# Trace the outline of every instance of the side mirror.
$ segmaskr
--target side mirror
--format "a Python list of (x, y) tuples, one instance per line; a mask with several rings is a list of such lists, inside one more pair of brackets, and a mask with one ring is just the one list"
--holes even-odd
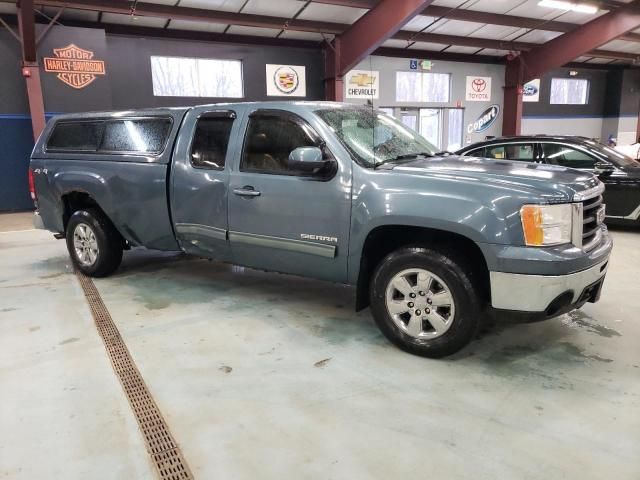
[(298, 147), (289, 154), (288, 161), (288, 170), (301, 172), (307, 174), (314, 175), (320, 173), (327, 173), (335, 163), (335, 159), (324, 159), (322, 150), (317, 147)]
[(597, 162), (594, 166), (594, 173), (598, 174), (599, 175), (604, 174), (608, 175), (615, 171), (615, 167), (611, 164), (606, 162)]

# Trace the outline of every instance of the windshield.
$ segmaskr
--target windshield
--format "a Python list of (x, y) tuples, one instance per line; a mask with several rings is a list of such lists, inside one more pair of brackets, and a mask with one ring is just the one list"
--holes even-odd
[(613, 163), (619, 167), (636, 167), (640, 166), (640, 162), (639, 162), (619, 151), (604, 145), (598, 142), (589, 140), (585, 143), (587, 143), (595, 150), (601, 154), (607, 157), (608, 160)]
[(382, 112), (364, 108), (334, 108), (332, 109), (322, 109), (315, 112), (335, 133), (359, 163), (369, 167), (374, 167), (383, 163), (397, 161), (422, 155), (434, 155), (438, 150), (419, 134)]

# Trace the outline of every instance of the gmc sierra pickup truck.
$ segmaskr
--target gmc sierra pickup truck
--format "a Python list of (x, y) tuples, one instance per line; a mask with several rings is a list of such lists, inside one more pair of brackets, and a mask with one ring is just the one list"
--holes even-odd
[(100, 277), (116, 271), (126, 250), (132, 247), (178, 251), (260, 269), (355, 285), (357, 310), (370, 306), (376, 323), (387, 338), (407, 352), (436, 358), (456, 352), (472, 339), (484, 315), (495, 310), (532, 319), (551, 318), (599, 299), (612, 245), (604, 222), (603, 185), (592, 174), (555, 166), (456, 156), (439, 156), (434, 146), (393, 118), (370, 108), (323, 102), (272, 102), (205, 105), (194, 107), (60, 115), (51, 120), (35, 146), (31, 162), (31, 190), (37, 204), (36, 223), (65, 239), (74, 266), (86, 275)]

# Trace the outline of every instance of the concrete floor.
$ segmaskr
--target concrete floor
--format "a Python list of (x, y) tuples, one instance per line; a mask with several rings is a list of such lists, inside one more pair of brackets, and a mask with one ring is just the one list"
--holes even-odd
[(0, 232), (22, 231), (32, 229), (33, 227), (33, 216), (32, 212), (18, 212), (16, 213), (8, 213), (0, 214)]
[[(440, 479), (640, 479), (640, 287), (640, 232), (614, 230), (616, 244), (602, 300), (561, 318), (537, 324), (493, 327), (457, 356), (443, 360), (428, 360), (408, 355), (386, 343), (366, 311), (355, 315), (351, 289), (294, 277), (258, 272), (178, 255), (140, 251), (128, 252), (118, 274), (95, 283), (197, 479), (263, 479), (424, 478), (435, 473)], [(0, 450), (0, 478), (153, 479), (153, 471), (134, 418), (111, 367), (81, 291), (72, 273), (64, 244), (42, 231), (0, 233)]]

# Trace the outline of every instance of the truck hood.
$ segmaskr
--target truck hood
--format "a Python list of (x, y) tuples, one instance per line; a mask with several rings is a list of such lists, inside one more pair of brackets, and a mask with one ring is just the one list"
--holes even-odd
[(591, 189), (599, 184), (599, 180), (593, 174), (558, 166), (514, 161), (498, 160), (452, 155), (453, 156), (420, 158), (405, 162), (393, 164), (387, 164), (389, 169), (399, 174), (421, 175), (428, 176), (449, 177), (454, 181), (480, 182), (486, 185), (525, 191), (550, 203), (573, 201), (575, 194)]

